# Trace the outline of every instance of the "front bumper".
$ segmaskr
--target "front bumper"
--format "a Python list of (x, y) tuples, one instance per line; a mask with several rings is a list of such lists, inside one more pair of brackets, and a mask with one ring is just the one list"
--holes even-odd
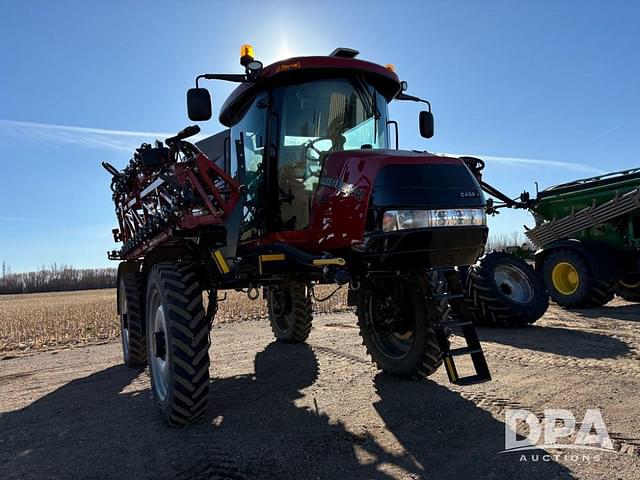
[(445, 227), (405, 230), (389, 232), (377, 232), (366, 235), (364, 240), (361, 244), (353, 246), (354, 252), (371, 268), (383, 270), (400, 271), (422, 270), (430, 268), (439, 268), (473, 264), (483, 252), (488, 237), (488, 226), (471, 226), (469, 227)]

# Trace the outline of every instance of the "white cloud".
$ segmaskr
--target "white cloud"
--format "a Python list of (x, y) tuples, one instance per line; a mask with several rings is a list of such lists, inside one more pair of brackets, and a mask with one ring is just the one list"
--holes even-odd
[(607, 172), (587, 164), (571, 162), (551, 160), (514, 157), (509, 157), (475, 154), (443, 153), (443, 155), (458, 157), (463, 156), (474, 156), (493, 163), (497, 163), (507, 165), (512, 165), (516, 164), (525, 165), (534, 165), (547, 166), (593, 174), (602, 174)]
[[(10, 136), (22, 140), (74, 145), (86, 147), (122, 151), (130, 153), (143, 142), (151, 143), (154, 139), (163, 139), (171, 136), (176, 133), (117, 130), (18, 121), (0, 119), (0, 136)], [(542, 165), (593, 174), (601, 174), (605, 172), (590, 165), (579, 163), (552, 160), (497, 156), (475, 154), (443, 153), (443, 155), (454, 156), (475, 156), (491, 162), (507, 165)], [(197, 140), (203, 139), (205, 135), (199, 135), (191, 138)]]
[(604, 131), (597, 135), (592, 138), (592, 140), (597, 140), (602, 138), (619, 129), (620, 127), (621, 126), (617, 125), (613, 127)]
[[(163, 139), (175, 135), (175, 133), (116, 130), (38, 123), (9, 120), (0, 120), (0, 135), (9, 136), (22, 140), (84, 146), (84, 147), (123, 151), (130, 153), (144, 141), (150, 143), (156, 139)], [(198, 135), (197, 139), (202, 138)]]

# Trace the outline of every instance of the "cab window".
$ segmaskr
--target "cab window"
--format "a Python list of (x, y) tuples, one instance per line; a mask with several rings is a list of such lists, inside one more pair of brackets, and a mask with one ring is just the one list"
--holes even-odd
[(259, 220), (264, 218), (260, 211), (264, 207), (265, 189), (264, 155), (266, 138), (266, 127), (267, 109), (260, 106), (265, 96), (261, 95), (255, 98), (246, 110), (240, 121), (232, 127), (231, 132), (230, 173), (247, 187), (246, 199), (243, 211), (243, 217), (241, 225), (241, 240), (248, 240), (260, 236), (262, 226)]
[(281, 87), (274, 90), (274, 97), (279, 117), (278, 159), (277, 164), (279, 193), (279, 206), (281, 222), (285, 230), (295, 230), (307, 228), (309, 224), (311, 199), (318, 183), (323, 160), (331, 152), (365, 148), (387, 148), (386, 113), (387, 103), (383, 96), (363, 80), (354, 78), (324, 79)]

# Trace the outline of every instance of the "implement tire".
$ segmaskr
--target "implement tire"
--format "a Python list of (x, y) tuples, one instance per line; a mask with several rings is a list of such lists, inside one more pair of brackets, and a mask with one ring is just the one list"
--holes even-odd
[(312, 324), (312, 313), (311, 290), (307, 282), (291, 281), (278, 285), (265, 287), (265, 293), (271, 326), (274, 336), (278, 341), (286, 343), (302, 343), (308, 338)]
[(442, 365), (442, 354), (436, 333), (435, 322), (442, 320), (439, 315), (448, 315), (448, 309), (440, 313), (434, 305), (426, 302), (413, 285), (404, 290), (401, 296), (393, 293), (394, 288), (361, 288), (357, 310), (358, 324), (363, 343), (377, 368), (395, 377), (403, 379), (418, 379), (432, 375)]
[(202, 303), (202, 289), (195, 271), (190, 264), (173, 262), (161, 262), (153, 266), (149, 275), (147, 290), (146, 317), (149, 366), (153, 396), (166, 422), (171, 426), (181, 426), (190, 424), (202, 419), (206, 414), (209, 389), (209, 326)]
[(147, 362), (147, 356), (146, 333), (144, 323), (144, 311), (143, 307), (144, 303), (142, 290), (143, 280), (142, 274), (135, 272), (129, 273), (121, 273), (118, 287), (119, 291), (118, 294), (120, 318), (121, 335), (124, 363), (129, 367), (136, 367), (145, 366)]
[(616, 292), (617, 295), (625, 300), (632, 302), (640, 302), (640, 281), (632, 282), (620, 281), (617, 287)]
[(465, 295), (468, 307), (475, 323), (479, 325), (488, 325), (504, 327), (522, 327), (535, 322), (545, 313), (548, 307), (548, 295), (543, 281), (533, 268), (523, 260), (505, 252), (493, 251), (480, 258), (477, 263), (469, 267), (466, 282), (466, 290)]
[(549, 254), (543, 263), (543, 272), (546, 285), (550, 296), (560, 306), (570, 308), (587, 308), (600, 307), (612, 300), (617, 285), (616, 281), (598, 278), (594, 275), (593, 260), (567, 248), (561, 248)]

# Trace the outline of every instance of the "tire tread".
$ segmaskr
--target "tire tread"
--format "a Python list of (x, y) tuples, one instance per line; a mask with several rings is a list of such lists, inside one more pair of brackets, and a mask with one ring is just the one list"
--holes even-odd
[(124, 291), (120, 293), (126, 295), (127, 309), (127, 316), (129, 335), (129, 357), (126, 361), (127, 366), (132, 367), (146, 366), (147, 360), (146, 330), (144, 323), (143, 277), (141, 273), (134, 272), (122, 273), (122, 282), (124, 285)]
[(173, 262), (160, 262), (153, 267), (152, 273), (157, 275), (163, 296), (168, 305), (167, 314), (167, 326), (170, 337), (169, 345), (173, 359), (173, 374), (170, 380), (167, 404), (161, 407), (168, 423), (172, 426), (180, 426), (192, 424), (202, 419), (206, 413), (209, 388), (209, 371), (210, 361), (208, 353), (210, 347), (209, 326), (202, 302), (202, 290), (197, 274), (190, 265)]

